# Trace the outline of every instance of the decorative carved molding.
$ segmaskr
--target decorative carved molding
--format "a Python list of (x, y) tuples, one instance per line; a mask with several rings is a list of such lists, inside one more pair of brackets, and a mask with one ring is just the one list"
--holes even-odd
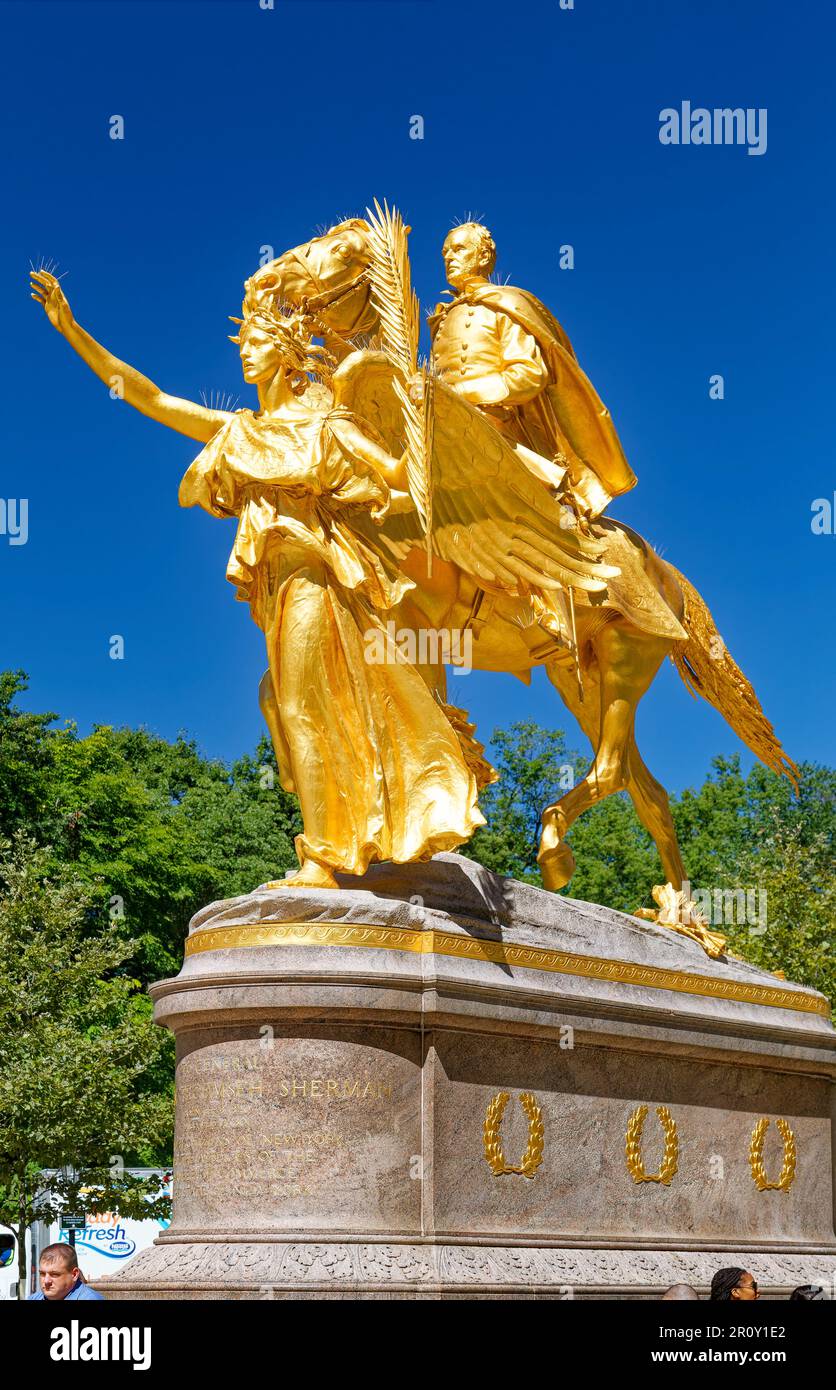
[(836, 1255), (789, 1255), (752, 1253), (516, 1247), (317, 1242), (264, 1244), (244, 1243), (155, 1246), (138, 1253), (118, 1276), (96, 1283), (117, 1293), (161, 1287), (246, 1289), (268, 1299), (273, 1289), (384, 1287), (473, 1286), (538, 1287), (547, 1291), (563, 1288), (662, 1289), (680, 1281), (706, 1287), (719, 1266), (737, 1264), (752, 1272), (762, 1288), (781, 1289), (811, 1282), (826, 1285), (832, 1296), (836, 1288)]

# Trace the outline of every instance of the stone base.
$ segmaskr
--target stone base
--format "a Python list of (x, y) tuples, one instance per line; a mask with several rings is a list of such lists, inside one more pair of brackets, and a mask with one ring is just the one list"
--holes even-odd
[(767, 1296), (784, 1297), (795, 1285), (836, 1281), (832, 1122), (836, 1040), (822, 996), (736, 960), (710, 961), (697, 944), (660, 926), (501, 879), (460, 856), (442, 855), (426, 865), (380, 866), (336, 892), (269, 889), (206, 908), (193, 919), (182, 972), (152, 988), (156, 1018), (178, 1037), (173, 1225), (118, 1275), (97, 1285), (111, 1298), (384, 1298), (657, 1297), (671, 1283), (689, 1282), (704, 1291), (717, 1268), (736, 1264), (753, 1272)]
[(822, 1285), (829, 1300), (836, 1298), (836, 1256), (798, 1256), (753, 1254), (748, 1251), (681, 1252), (677, 1251), (568, 1249), (521, 1246), (304, 1243), (205, 1243), (163, 1244), (137, 1254), (123, 1277), (96, 1284), (109, 1298), (154, 1299), (444, 1299), (657, 1299), (671, 1284), (688, 1283), (707, 1298), (713, 1273), (732, 1264), (754, 1273), (762, 1297), (786, 1299), (794, 1287), (810, 1284)]

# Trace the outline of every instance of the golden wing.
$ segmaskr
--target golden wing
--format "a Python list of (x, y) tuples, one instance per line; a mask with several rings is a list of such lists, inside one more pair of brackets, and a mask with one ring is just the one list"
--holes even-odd
[[(602, 543), (579, 534), (569, 511), (558, 503), (488, 420), (437, 378), (433, 390), (432, 471), (433, 503), (432, 549), (435, 554), (461, 568), (486, 588), (517, 594), (530, 590), (569, 587), (602, 593), (619, 569), (600, 563)], [(405, 448), (403, 415), (395, 386), (396, 369), (384, 353), (358, 350), (342, 362), (332, 378), (334, 402), (368, 424), (390, 454), (398, 457)], [(424, 528), (417, 509), (389, 514), (380, 525), (358, 521), (358, 525), (370, 528), (399, 564), (411, 550), (424, 545)]]
[(395, 370), (388, 356), (382, 351), (358, 350), (346, 357), (333, 374), (331, 383), (334, 405), (346, 409), (371, 427), (372, 434), (377, 436), (389, 454), (397, 458), (402, 455), (406, 446), (403, 413), (395, 388)]
[(569, 586), (591, 592), (605, 592), (607, 579), (619, 573), (616, 568), (599, 562), (603, 548), (600, 542), (579, 534), (572, 516), (530, 472), (510, 444), (481, 413), (439, 380), (435, 381), (433, 453), (434, 518), (433, 547), (436, 553), (467, 571), (485, 587), (497, 587), (513, 593), (529, 587), (547, 589)]
[[(432, 551), (477, 579), (481, 587), (516, 594), (530, 590), (572, 587), (590, 592), (605, 592), (608, 578), (618, 575), (618, 569), (601, 563), (602, 543), (578, 534), (573, 517), (526, 467), (507, 440), (477, 410), (436, 378), (434, 385)], [(387, 517), (380, 529), (394, 558), (399, 561), (422, 540), (422, 530), (415, 517), (408, 513)]]

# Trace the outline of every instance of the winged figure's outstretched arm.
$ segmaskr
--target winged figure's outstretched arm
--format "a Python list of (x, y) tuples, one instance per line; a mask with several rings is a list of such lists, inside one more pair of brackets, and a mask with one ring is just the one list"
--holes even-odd
[(49, 320), (100, 379), (109, 386), (118, 381), (122, 399), (142, 413), (195, 440), (207, 443), (230, 417), (229, 412), (209, 408), (189, 400), (169, 395), (141, 373), (112, 354), (76, 322), (57, 278), (46, 271), (34, 271), (31, 276), (32, 298), (42, 305)]

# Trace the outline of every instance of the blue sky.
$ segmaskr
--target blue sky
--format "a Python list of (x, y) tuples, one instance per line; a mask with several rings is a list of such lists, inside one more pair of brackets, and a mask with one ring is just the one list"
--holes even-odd
[[(177, 504), (177, 485), (197, 447), (111, 400), (27, 297), (28, 260), (55, 257), (77, 320), (108, 346), (175, 394), (226, 391), (253, 405), (226, 332), (264, 243), (281, 251), (378, 196), (398, 205), (411, 225), (414, 282), (426, 308), (444, 287), (439, 246), (451, 222), (471, 210), (487, 219), (499, 246), (498, 272), (541, 296), (567, 328), (585, 368), (611, 410), (640, 485), (612, 511), (637, 528), (696, 583), (793, 757), (834, 762), (832, 623), (836, 537), (811, 533), (811, 501), (834, 494), (832, 56), (835, 26), (828, 6), (772, 0), (581, 0), (518, 5), (277, 0), (272, 12), (249, 0), (232, 3), (0, 3), (4, 45), (4, 193), (0, 289), (6, 341), (0, 496), (29, 499), (29, 543), (14, 547), (0, 534), (0, 582), (4, 599), (0, 664), (29, 670), (29, 707), (54, 709), (87, 729), (95, 722), (144, 724), (169, 738), (186, 728), (209, 754), (230, 758), (252, 748), (262, 728), (255, 691), (264, 664), (262, 637), (224, 578), (231, 527)], [(742, 748), (716, 713), (690, 698), (669, 666), (639, 710), (638, 740), (649, 767), (673, 790), (702, 781), (712, 755)], [(660, 109), (681, 104), (767, 108), (768, 151), (756, 158), (740, 147), (662, 147), (658, 138)], [(492, 728), (529, 715), (586, 745), (543, 678), (527, 689), (507, 676), (475, 675), (450, 683), (486, 737)], [(725, 400), (709, 400), (709, 377), (724, 375)], [(125, 637), (125, 660), (109, 659), (110, 635)], [(575, 270), (559, 269), (559, 246), (574, 246)], [(111, 115), (125, 117), (125, 140), (109, 139)], [(424, 116), (425, 139), (409, 139), (411, 115)]]

